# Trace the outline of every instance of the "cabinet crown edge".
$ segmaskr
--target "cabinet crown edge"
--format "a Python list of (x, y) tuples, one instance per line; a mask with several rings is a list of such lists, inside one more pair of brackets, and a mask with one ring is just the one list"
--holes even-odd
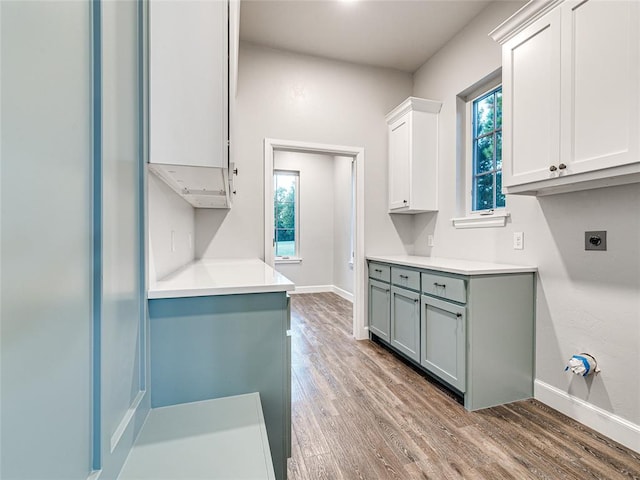
[(408, 98), (392, 110), (385, 116), (387, 123), (391, 123), (403, 115), (411, 111), (415, 111), (438, 114), (440, 111), (442, 106), (442, 102), (435, 100), (427, 99), (416, 97), (408, 97)]
[(533, 22), (547, 13), (558, 5), (566, 0), (532, 0), (526, 4), (488, 34), (496, 42), (503, 44)]

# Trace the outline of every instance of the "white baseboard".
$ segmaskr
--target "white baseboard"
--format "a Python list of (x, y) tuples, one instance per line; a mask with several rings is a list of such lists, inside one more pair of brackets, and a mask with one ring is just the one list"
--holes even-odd
[(344, 299), (353, 303), (353, 294), (349, 292), (334, 285), (332, 291)]
[(293, 294), (317, 293), (333, 292), (333, 285), (326, 285), (304, 286), (297, 286), (296, 284), (295, 290), (288, 293)]
[(571, 395), (551, 385), (536, 379), (534, 383), (534, 397), (541, 402), (612, 439), (617, 442), (635, 451), (640, 453), (640, 425), (635, 424), (601, 408), (593, 405), (581, 399)]
[(353, 303), (353, 294), (334, 285), (316, 285), (314, 286), (296, 286), (294, 291), (288, 292), (291, 294), (318, 293), (323, 293), (330, 292), (334, 293), (347, 300)]

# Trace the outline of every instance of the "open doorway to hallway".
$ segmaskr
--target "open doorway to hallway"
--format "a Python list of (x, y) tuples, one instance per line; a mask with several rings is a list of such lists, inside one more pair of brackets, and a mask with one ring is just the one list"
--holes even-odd
[(275, 269), (296, 283), (296, 291), (302, 293), (313, 293), (331, 291), (349, 300), (353, 298), (354, 276), (353, 263), (354, 231), (352, 218), (354, 207), (353, 157), (337, 156), (327, 154), (276, 150), (274, 154), (273, 174), (274, 180), (274, 207), (273, 244)]
[(356, 339), (366, 339), (364, 294), (365, 290), (363, 225), (364, 221), (364, 152), (362, 148), (265, 139), (265, 192), (264, 257), (266, 262), (294, 282), (298, 292), (332, 291), (354, 302), (353, 334)]

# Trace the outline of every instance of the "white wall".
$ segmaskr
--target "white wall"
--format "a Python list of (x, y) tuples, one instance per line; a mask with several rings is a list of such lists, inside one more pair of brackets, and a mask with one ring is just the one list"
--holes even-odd
[[(194, 259), (195, 216), (193, 207), (177, 194), (152, 172), (148, 174), (148, 218), (149, 240), (149, 281), (151, 285), (156, 279), (160, 279)], [(172, 232), (174, 232), (174, 247), (172, 250)]]
[[(448, 257), (537, 265), (539, 269), (536, 310), (536, 376), (538, 380), (635, 424), (640, 425), (640, 376), (629, 369), (640, 365), (640, 223), (636, 210), (640, 204), (640, 184), (545, 197), (507, 196), (507, 208), (511, 213), (511, 221), (503, 228), (455, 230), (450, 219), (457, 216), (456, 205), (456, 95), (501, 66), (500, 48), (486, 34), (513, 12), (518, 5), (495, 1), (414, 75), (414, 95), (444, 101), (440, 119), (440, 211), (436, 214), (423, 214), (415, 218), (413, 242), (417, 253)], [(571, 354), (588, 351), (597, 358), (603, 372), (599, 376), (585, 380), (562, 371)], [(608, 252), (584, 252), (584, 230), (608, 230)], [(524, 231), (524, 251), (512, 250), (513, 231)], [(435, 233), (435, 246), (427, 249), (426, 242), (428, 233)]]
[(334, 156), (294, 152), (274, 151), (274, 169), (299, 171), (299, 255), (302, 259), (301, 263), (277, 264), (276, 269), (299, 286), (324, 286), (333, 284), (334, 231)]
[(234, 103), (236, 120), (231, 125), (231, 156), (239, 169), (233, 208), (226, 214), (208, 210), (196, 209), (196, 257), (264, 257), (263, 234), (264, 217), (263, 196), (263, 141), (264, 137), (329, 144), (365, 147), (365, 249), (367, 253), (386, 253), (391, 249), (404, 252), (408, 248), (403, 241), (412, 236), (411, 218), (398, 219), (395, 225), (387, 213), (387, 148), (385, 114), (411, 94), (412, 75), (391, 70), (365, 67), (242, 44), (240, 50), (238, 93)]
[(348, 293), (354, 294), (354, 268), (350, 266), (351, 252), (351, 209), (353, 189), (352, 182), (352, 157), (334, 157), (334, 238), (333, 243), (334, 247), (333, 264), (333, 285)]

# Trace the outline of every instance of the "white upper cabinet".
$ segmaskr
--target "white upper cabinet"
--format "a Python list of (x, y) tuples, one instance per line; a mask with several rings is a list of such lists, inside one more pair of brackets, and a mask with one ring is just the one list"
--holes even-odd
[(490, 34), (503, 45), (503, 146), (504, 192), (509, 193), (540, 194), (558, 193), (640, 181), (640, 14), (640, 3), (634, 0), (609, 2), (593, 0), (581, 1), (531, 2)]
[(529, 26), (505, 44), (503, 48), (503, 186), (507, 187), (553, 177), (548, 167), (560, 164), (559, 140), (560, 130), (560, 52), (558, 47), (560, 42), (560, 11), (554, 11)]
[(152, 0), (149, 5), (149, 162), (157, 164), (184, 165), (192, 166), (228, 168), (228, 5), (227, 1)]
[(432, 211), (437, 211), (438, 155), (438, 116), (441, 106), (441, 102), (413, 97), (410, 97), (386, 116), (388, 127), (389, 155), (389, 213), (407, 213), (411, 214)]

